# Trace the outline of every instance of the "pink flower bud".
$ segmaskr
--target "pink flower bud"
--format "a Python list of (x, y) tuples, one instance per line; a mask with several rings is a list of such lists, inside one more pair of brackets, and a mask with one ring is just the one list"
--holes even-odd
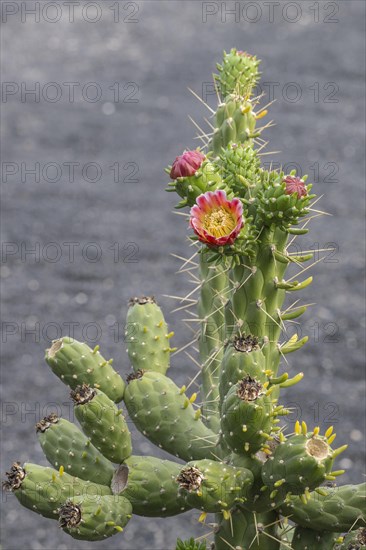
[(240, 56), (251, 58), (254, 56), (245, 51), (241, 50), (237, 50), (236, 53), (239, 57)]
[(285, 191), (287, 195), (290, 195), (294, 193), (297, 193), (298, 198), (300, 198), (307, 195), (307, 191), (305, 183), (300, 177), (294, 176), (286, 176), (283, 181), (286, 185), (286, 191)]
[(213, 192), (207, 192), (197, 197), (196, 204), (191, 208), (190, 215), (190, 224), (200, 241), (206, 244), (217, 246), (231, 245), (238, 236), (244, 224), (242, 203), (238, 198), (234, 198), (230, 202), (227, 198), (225, 192), (221, 190)]
[(198, 169), (199, 169), (206, 157), (198, 149), (193, 151), (186, 151), (181, 155), (177, 157), (174, 162), (170, 173), (170, 177), (174, 180), (180, 177), (188, 177), (193, 176)]

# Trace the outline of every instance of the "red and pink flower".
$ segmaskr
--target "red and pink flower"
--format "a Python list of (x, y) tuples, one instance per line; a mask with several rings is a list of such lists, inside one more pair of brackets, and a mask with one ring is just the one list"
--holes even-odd
[(217, 246), (231, 245), (238, 236), (244, 224), (242, 202), (237, 198), (228, 201), (225, 191), (220, 190), (213, 192), (207, 192), (197, 197), (196, 204), (191, 208), (190, 215), (190, 224), (200, 241), (206, 244)]
[(206, 158), (204, 154), (197, 150), (192, 151), (186, 151), (181, 155), (177, 157), (174, 162), (170, 173), (170, 177), (174, 180), (180, 177), (188, 177), (193, 176), (200, 167), (205, 159)]
[(294, 176), (286, 176), (283, 181), (286, 185), (286, 191), (285, 191), (287, 195), (290, 195), (294, 193), (297, 193), (298, 198), (300, 198), (307, 195), (307, 191), (305, 183), (300, 177)]

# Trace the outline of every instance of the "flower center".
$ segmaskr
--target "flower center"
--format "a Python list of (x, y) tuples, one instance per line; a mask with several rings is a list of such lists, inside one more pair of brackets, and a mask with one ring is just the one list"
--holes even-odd
[(222, 208), (216, 208), (209, 213), (204, 216), (203, 222), (203, 226), (206, 231), (211, 235), (215, 237), (219, 237), (228, 235), (235, 229), (236, 225), (236, 221), (233, 216), (229, 212)]

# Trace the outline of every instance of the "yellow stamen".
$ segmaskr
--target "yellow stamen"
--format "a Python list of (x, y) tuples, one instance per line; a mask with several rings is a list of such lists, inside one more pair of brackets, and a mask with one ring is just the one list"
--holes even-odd
[(222, 237), (228, 235), (235, 229), (236, 225), (236, 220), (231, 213), (223, 208), (216, 208), (204, 216), (203, 221), (203, 228), (211, 235), (217, 238)]

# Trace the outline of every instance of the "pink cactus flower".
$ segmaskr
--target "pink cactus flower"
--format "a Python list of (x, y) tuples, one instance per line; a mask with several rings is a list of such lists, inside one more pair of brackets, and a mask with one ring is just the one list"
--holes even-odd
[(206, 157), (198, 149), (193, 151), (186, 151), (181, 155), (177, 157), (174, 162), (170, 173), (170, 177), (174, 180), (180, 177), (188, 177), (193, 176), (198, 169), (199, 169)]
[(225, 191), (220, 190), (213, 192), (207, 192), (197, 197), (196, 204), (191, 208), (190, 215), (190, 224), (200, 241), (211, 246), (218, 246), (231, 245), (239, 235), (240, 231), (244, 224), (242, 202), (237, 198), (228, 201)]
[(294, 193), (297, 193), (298, 198), (300, 198), (307, 195), (307, 191), (305, 183), (300, 177), (294, 176), (286, 176), (283, 181), (286, 185), (286, 194), (290, 195)]

